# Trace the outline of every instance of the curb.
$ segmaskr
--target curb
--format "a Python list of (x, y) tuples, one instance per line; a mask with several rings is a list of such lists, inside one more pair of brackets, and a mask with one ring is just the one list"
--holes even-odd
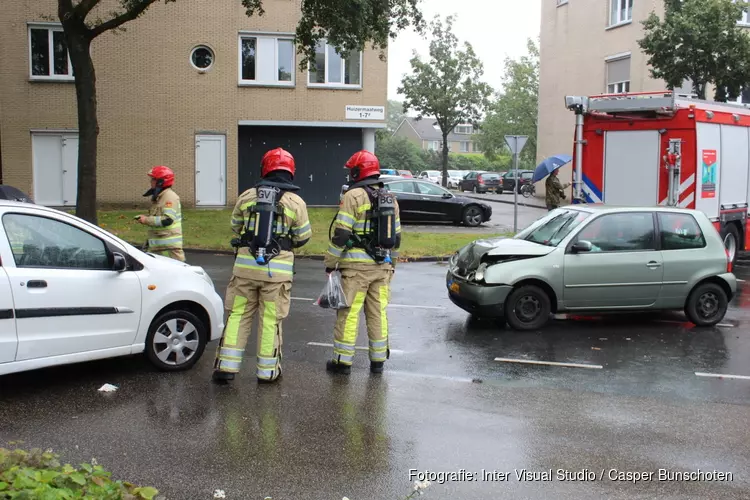
[[(438, 256), (427, 257), (405, 258), (400, 258), (396, 261), (399, 263), (417, 263), (430, 262), (434, 263), (441, 262), (449, 262), (450, 256), (439, 257)], [(232, 256), (234, 255), (234, 251), (224, 250), (215, 250), (195, 248), (183, 248), (184, 253), (185, 252), (200, 254), (206, 254)], [(295, 255), (295, 260), (299, 259), (317, 261), (324, 261), (324, 255)], [(129, 242), (133, 246), (140, 249), (140, 245)]]
[[(461, 196), (487, 202), (502, 203), (512, 205), (515, 203), (512, 201), (501, 199), (491, 199), (475, 196), (472, 194), (463, 193), (458, 195)], [(518, 206), (524, 206), (542, 209), (546, 210), (548, 207), (537, 204), (525, 203), (519, 200)]]

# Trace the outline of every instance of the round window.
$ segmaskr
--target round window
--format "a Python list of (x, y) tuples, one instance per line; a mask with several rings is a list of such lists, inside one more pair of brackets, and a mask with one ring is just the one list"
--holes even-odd
[(191, 62), (194, 67), (200, 70), (206, 70), (212, 66), (214, 59), (214, 55), (212, 51), (207, 47), (203, 46), (199, 46), (194, 48), (191, 54)]

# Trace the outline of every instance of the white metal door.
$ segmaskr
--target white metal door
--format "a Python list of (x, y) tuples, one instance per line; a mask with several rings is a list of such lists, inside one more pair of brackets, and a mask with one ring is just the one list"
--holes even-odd
[(196, 140), (196, 205), (203, 206), (224, 206), (226, 202), (226, 139), (224, 135), (197, 135)]
[(612, 131), (606, 132), (605, 141), (605, 157), (603, 202), (612, 205), (637, 206), (654, 206), (658, 204), (658, 194), (659, 152), (660, 134), (656, 131)]
[(62, 188), (63, 206), (75, 206), (77, 198), (77, 179), (79, 139), (77, 134), (64, 134), (62, 137)]
[(63, 159), (62, 136), (58, 134), (32, 134), (33, 180), (33, 199), (37, 204), (51, 206), (63, 206)]
[(9, 279), (4, 269), (0, 268), (0, 363), (5, 363), (14, 361), (16, 354), (18, 341), (17, 336), (12, 293)]

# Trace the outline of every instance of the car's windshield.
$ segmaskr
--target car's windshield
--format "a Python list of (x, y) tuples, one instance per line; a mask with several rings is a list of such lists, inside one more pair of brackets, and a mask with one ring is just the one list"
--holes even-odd
[(461, 177), (465, 174), (461, 171), (457, 170), (449, 170), (448, 172), (449, 176), (454, 177)]
[(516, 239), (521, 239), (548, 246), (556, 246), (564, 239), (578, 226), (584, 221), (592, 215), (590, 213), (576, 210), (562, 209), (556, 209), (527, 228), (515, 236)]

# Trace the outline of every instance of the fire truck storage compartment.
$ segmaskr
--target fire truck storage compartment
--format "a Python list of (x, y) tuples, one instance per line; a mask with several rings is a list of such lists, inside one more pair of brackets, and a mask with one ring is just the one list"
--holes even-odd
[(721, 180), (719, 192), (721, 208), (730, 209), (735, 205), (742, 206), (747, 203), (748, 181), (748, 127), (734, 126), (721, 124), (721, 159), (719, 163)]
[(658, 204), (658, 183), (660, 148), (660, 133), (656, 130), (650, 131), (607, 131), (605, 137), (605, 166), (604, 170), (603, 203), (614, 205), (637, 206), (643, 205), (650, 206)]

